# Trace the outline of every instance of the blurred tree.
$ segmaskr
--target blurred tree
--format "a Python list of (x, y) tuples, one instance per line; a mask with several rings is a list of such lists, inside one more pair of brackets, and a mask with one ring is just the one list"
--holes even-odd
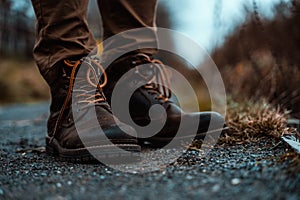
[(11, 7), (11, 2), (8, 0), (0, 0), (0, 36), (1, 34), (0, 41), (0, 52), (2, 56), (6, 54), (6, 50), (7, 42), (9, 37), (8, 26), (8, 21), (10, 13)]
[(15, 9), (12, 8), (12, 1), (8, 0), (0, 0), (0, 47), (1, 57), (9, 56), (28, 57), (32, 58), (32, 50), (34, 42), (34, 21), (32, 17), (27, 14), (31, 5), (29, 0), (24, 1), (21, 7), (18, 7)]

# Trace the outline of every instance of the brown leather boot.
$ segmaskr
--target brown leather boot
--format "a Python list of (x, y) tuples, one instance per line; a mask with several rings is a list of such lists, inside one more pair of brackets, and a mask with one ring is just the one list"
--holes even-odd
[[(163, 85), (156, 84), (152, 81), (154, 77), (159, 77), (165, 79), (167, 75), (164, 71), (162, 62), (158, 60), (153, 59), (149, 56), (145, 54), (138, 54), (134, 55), (126, 55), (120, 58), (109, 66), (107, 70), (107, 74), (109, 78), (107, 87), (103, 89), (109, 103), (111, 103), (111, 97), (116, 83), (121, 77), (124, 74), (130, 70), (135, 68), (132, 73), (126, 76), (126, 81), (120, 83), (126, 87), (130, 88), (140, 81), (147, 82), (146, 84), (134, 91), (134, 92), (129, 101), (129, 111), (133, 122), (140, 126), (147, 126), (151, 121), (149, 115), (149, 111), (150, 107), (157, 104), (162, 106), (165, 110), (166, 115), (162, 114), (160, 117), (159, 114), (151, 122), (159, 124), (165, 117), (166, 119), (165, 124), (161, 130), (153, 136), (151, 129), (148, 133), (144, 131), (137, 131), (139, 144), (142, 145), (146, 144), (155, 147), (162, 147), (168, 144), (174, 139), (180, 139), (188, 141), (192, 141), (194, 137), (197, 139), (202, 139), (208, 134), (212, 135), (216, 133), (215, 138), (223, 130), (224, 122), (224, 117), (216, 112), (202, 112), (186, 113), (170, 99), (172, 94), (170, 90)], [(125, 123), (134, 126), (129, 119), (121, 116), (123, 114), (114, 113), (117, 117)], [(117, 104), (112, 105), (117, 107), (122, 104), (122, 99), (116, 99)], [(142, 72), (141, 67), (137, 67), (138, 65), (148, 68)], [(178, 134), (179, 127), (184, 131)], [(180, 124), (183, 120), (185, 122), (181, 128)], [(124, 95), (128, 91), (124, 88)], [(143, 64), (149, 64), (146, 66)], [(121, 108), (116, 108), (117, 110)]]
[[(52, 74), (54, 80), (50, 83), (51, 95), (52, 99), (50, 109), (50, 116), (48, 122), (48, 135), (46, 138), (46, 152), (51, 155), (56, 156), (71, 161), (80, 162), (95, 161), (95, 156), (104, 159), (110, 158), (109, 162), (120, 161), (120, 157), (130, 156), (132, 158), (137, 159), (133, 152), (140, 152), (140, 147), (137, 143), (136, 133), (133, 128), (118, 121), (112, 114), (110, 108), (102, 91), (107, 81), (106, 75), (102, 67), (98, 61), (88, 58), (83, 58), (77, 61), (73, 61), (65, 60), (56, 64), (54, 69), (55, 73)], [(98, 73), (102, 72), (103, 80), (102, 82), (98, 80)], [(99, 124), (103, 132), (99, 131)], [(96, 115), (96, 119), (92, 117)], [(94, 152), (92, 156), (90, 152)]]

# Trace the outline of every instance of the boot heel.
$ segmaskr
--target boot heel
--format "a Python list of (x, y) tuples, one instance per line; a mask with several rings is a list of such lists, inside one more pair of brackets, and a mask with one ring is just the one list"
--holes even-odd
[(55, 152), (54, 148), (47, 145), (46, 148), (46, 153), (51, 156), (54, 156), (58, 155), (56, 151)]
[(55, 150), (56, 149), (49, 144), (50, 139), (48, 138), (46, 138), (46, 153), (51, 156), (57, 156), (58, 154), (59, 153)]

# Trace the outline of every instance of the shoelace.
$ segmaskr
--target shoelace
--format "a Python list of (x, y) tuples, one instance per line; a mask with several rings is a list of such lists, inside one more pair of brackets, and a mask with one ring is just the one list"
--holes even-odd
[[(136, 57), (142, 57), (148, 63), (152, 63), (151, 67), (155, 67), (153, 76), (149, 81), (149, 79), (146, 75), (145, 77), (142, 73), (140, 73), (138, 65), (135, 69), (135, 73), (139, 74), (143, 79), (148, 80), (147, 84), (143, 86), (150, 94), (154, 94), (157, 95), (157, 99), (160, 100), (167, 101), (171, 98), (172, 94), (171, 90), (170, 89), (170, 80), (166, 70), (166, 66), (163, 63), (163, 62), (157, 59), (151, 59), (148, 55), (141, 53), (136, 55), (138, 56)], [(133, 62), (133, 64), (137, 65), (137, 62)]]
[[(57, 133), (58, 127), (60, 124), (65, 111), (71, 98), (72, 92), (77, 93), (77, 95), (73, 97), (83, 99), (77, 102), (79, 104), (83, 104), (80, 109), (84, 109), (96, 105), (100, 105), (104, 104), (107, 105), (105, 97), (102, 92), (103, 88), (107, 83), (107, 76), (104, 69), (100, 63), (97, 60), (86, 58), (73, 62), (68, 60), (64, 60), (64, 64), (68, 67), (73, 68), (69, 77), (67, 77), (69, 80), (69, 85), (67, 95), (64, 102), (55, 125), (54, 130), (50, 142), (51, 143), (55, 137)], [(88, 68), (86, 72), (86, 78), (78, 76), (76, 77), (76, 81), (78, 81), (79, 88), (73, 90), (76, 72), (78, 71), (79, 66), (84, 66), (81, 64), (85, 64)], [(101, 71), (103, 77), (103, 83), (99, 85), (99, 77)], [(93, 64), (97, 67), (100, 72), (97, 73), (93, 65)], [(96, 87), (97, 91), (94, 91)]]

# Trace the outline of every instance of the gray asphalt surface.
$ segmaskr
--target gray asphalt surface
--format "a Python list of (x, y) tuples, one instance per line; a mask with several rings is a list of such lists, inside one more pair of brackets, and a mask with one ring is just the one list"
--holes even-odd
[[(152, 172), (141, 174), (132, 174), (119, 171), (100, 164), (75, 164), (63, 162), (46, 155), (44, 151), (44, 139), (46, 132), (46, 121), (48, 114), (48, 103), (20, 105), (0, 107), (0, 199), (291, 199), (300, 199), (300, 164), (296, 165), (289, 159), (281, 161), (280, 157), (285, 154), (287, 150), (285, 145), (271, 140), (266, 142), (231, 146), (217, 146), (205, 157), (200, 156), (201, 152), (194, 150), (190, 150), (180, 157), (177, 161), (170, 164), (163, 171), (163, 167)], [(162, 157), (167, 153), (162, 151)]]

